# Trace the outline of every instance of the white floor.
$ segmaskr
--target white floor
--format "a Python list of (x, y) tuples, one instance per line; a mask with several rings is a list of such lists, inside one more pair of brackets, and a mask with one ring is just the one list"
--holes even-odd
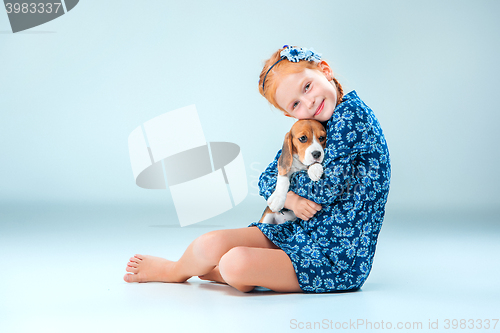
[(228, 286), (207, 282), (194, 278), (183, 284), (148, 283), (144, 284), (127, 284), (122, 280), (129, 257), (136, 253), (151, 254), (177, 260), (194, 237), (215, 229), (244, 227), (259, 216), (261, 207), (239, 207), (214, 219), (184, 228), (175, 224), (175, 213), (163, 207), (98, 206), (63, 206), (11, 205), (0, 207), (0, 245), (2, 268), (0, 276), (0, 332), (282, 332), (311, 330), (326, 331), (335, 329), (368, 331), (386, 329), (411, 328), (429, 331), (429, 322), (440, 331), (468, 330), (472, 327), (485, 329), (489, 318), (490, 331), (500, 331), (500, 324), (493, 320), (500, 317), (500, 224), (498, 212), (388, 212), (380, 237), (373, 270), (361, 291), (341, 294), (279, 294), (262, 289), (244, 295)]

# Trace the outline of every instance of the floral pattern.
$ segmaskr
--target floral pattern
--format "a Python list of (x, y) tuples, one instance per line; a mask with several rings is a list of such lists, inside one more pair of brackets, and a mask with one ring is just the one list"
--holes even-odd
[[(380, 125), (372, 110), (353, 91), (343, 97), (342, 101), (336, 108), (330, 120), (324, 124), (327, 131), (327, 145), (323, 164), (324, 174), (320, 180), (312, 181), (305, 171), (296, 172), (291, 178), (290, 191), (324, 206), (314, 217), (307, 221), (299, 219), (276, 225), (253, 223), (249, 226), (256, 226), (275, 244), (288, 254), (291, 260), (301, 288), (304, 292), (319, 293), (346, 290), (354, 290), (360, 288), (366, 280), (372, 267), (378, 236), (382, 225), (389, 189), (391, 173), (389, 151)], [(260, 194), (266, 199), (274, 192), (277, 178), (277, 162), (281, 152), (279, 150), (274, 160), (261, 175), (259, 179)]]
[(301, 48), (286, 46), (280, 53), (281, 58), (285, 58), (294, 63), (301, 61), (299, 60), (312, 61), (319, 62), (321, 59), (321, 54), (315, 52), (313, 49)]

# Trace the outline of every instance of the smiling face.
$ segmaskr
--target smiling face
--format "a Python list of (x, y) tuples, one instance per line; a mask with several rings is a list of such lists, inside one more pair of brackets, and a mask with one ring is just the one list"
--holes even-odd
[(326, 62), (322, 61), (318, 66), (318, 70), (311, 69), (307, 68), (297, 73), (289, 74), (281, 78), (276, 91), (275, 97), (277, 104), (291, 116), (297, 119), (313, 119), (323, 122), (330, 119), (337, 104), (338, 95), (337, 88), (333, 82), (328, 80), (333, 74), (331, 69)]

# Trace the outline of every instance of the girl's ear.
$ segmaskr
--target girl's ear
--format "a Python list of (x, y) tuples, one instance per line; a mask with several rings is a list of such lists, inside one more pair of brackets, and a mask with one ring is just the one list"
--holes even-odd
[(326, 61), (323, 60), (318, 63), (319, 70), (320, 69), (329, 81), (333, 78), (333, 71)]

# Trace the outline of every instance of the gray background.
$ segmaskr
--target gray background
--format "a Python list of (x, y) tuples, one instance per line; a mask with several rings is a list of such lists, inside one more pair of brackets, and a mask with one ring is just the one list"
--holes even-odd
[[(439, 331), (446, 332), (446, 319), (471, 320), (482, 320), (498, 318), (500, 265), (498, 172), (499, 150), (498, 116), (500, 1), (176, 1), (82, 1), (66, 15), (30, 30), (12, 35), (6, 14), (0, 12), (0, 252), (3, 256), (0, 278), (0, 326), (3, 332), (280, 332), (295, 331), (289, 321), (315, 322), (325, 319), (341, 322), (360, 319), (375, 322), (422, 322), (424, 330), (439, 319)], [(258, 220), (266, 202), (257, 195), (256, 179), (274, 156), (293, 121), (274, 111), (258, 93), (258, 77), (264, 60), (284, 43), (316, 48), (332, 66), (347, 91), (354, 89), (374, 109), (386, 134), (392, 158), (393, 177), (385, 221), (379, 239), (372, 272), (360, 292), (316, 295), (274, 293), (266, 290), (243, 294), (231, 287), (200, 280), (194, 277), (184, 284), (127, 284), (122, 279), (128, 259), (137, 252), (177, 260), (193, 239), (211, 230), (241, 227)], [(135, 185), (126, 146), (129, 133), (136, 127), (162, 113), (195, 103), (208, 142), (227, 141), (239, 144), (247, 170), (250, 194), (237, 208), (195, 225), (180, 228), (168, 190), (145, 190)]]
[(168, 191), (143, 190), (135, 186), (128, 156), (127, 136), (135, 127), (164, 112), (195, 103), (208, 141), (229, 141), (240, 145), (249, 176), (250, 192), (244, 204), (265, 203), (257, 194), (255, 179), (274, 156), (292, 122), (271, 107), (258, 93), (257, 81), (263, 61), (284, 44), (314, 47), (329, 62), (347, 91), (355, 89), (378, 116), (388, 140), (393, 164), (393, 176), (388, 209), (487, 209), (499, 205), (499, 143), (497, 91), (500, 81), (499, 51), (500, 41), (499, 1), (474, 1), (226, 1), (165, 1), (82, 1), (67, 15), (25, 32), (11, 34), (6, 12), (0, 14), (0, 56), (2, 67), (0, 78), (1, 124), (0, 159), (1, 203), (44, 204), (81, 203), (166, 205), (171, 201)]

